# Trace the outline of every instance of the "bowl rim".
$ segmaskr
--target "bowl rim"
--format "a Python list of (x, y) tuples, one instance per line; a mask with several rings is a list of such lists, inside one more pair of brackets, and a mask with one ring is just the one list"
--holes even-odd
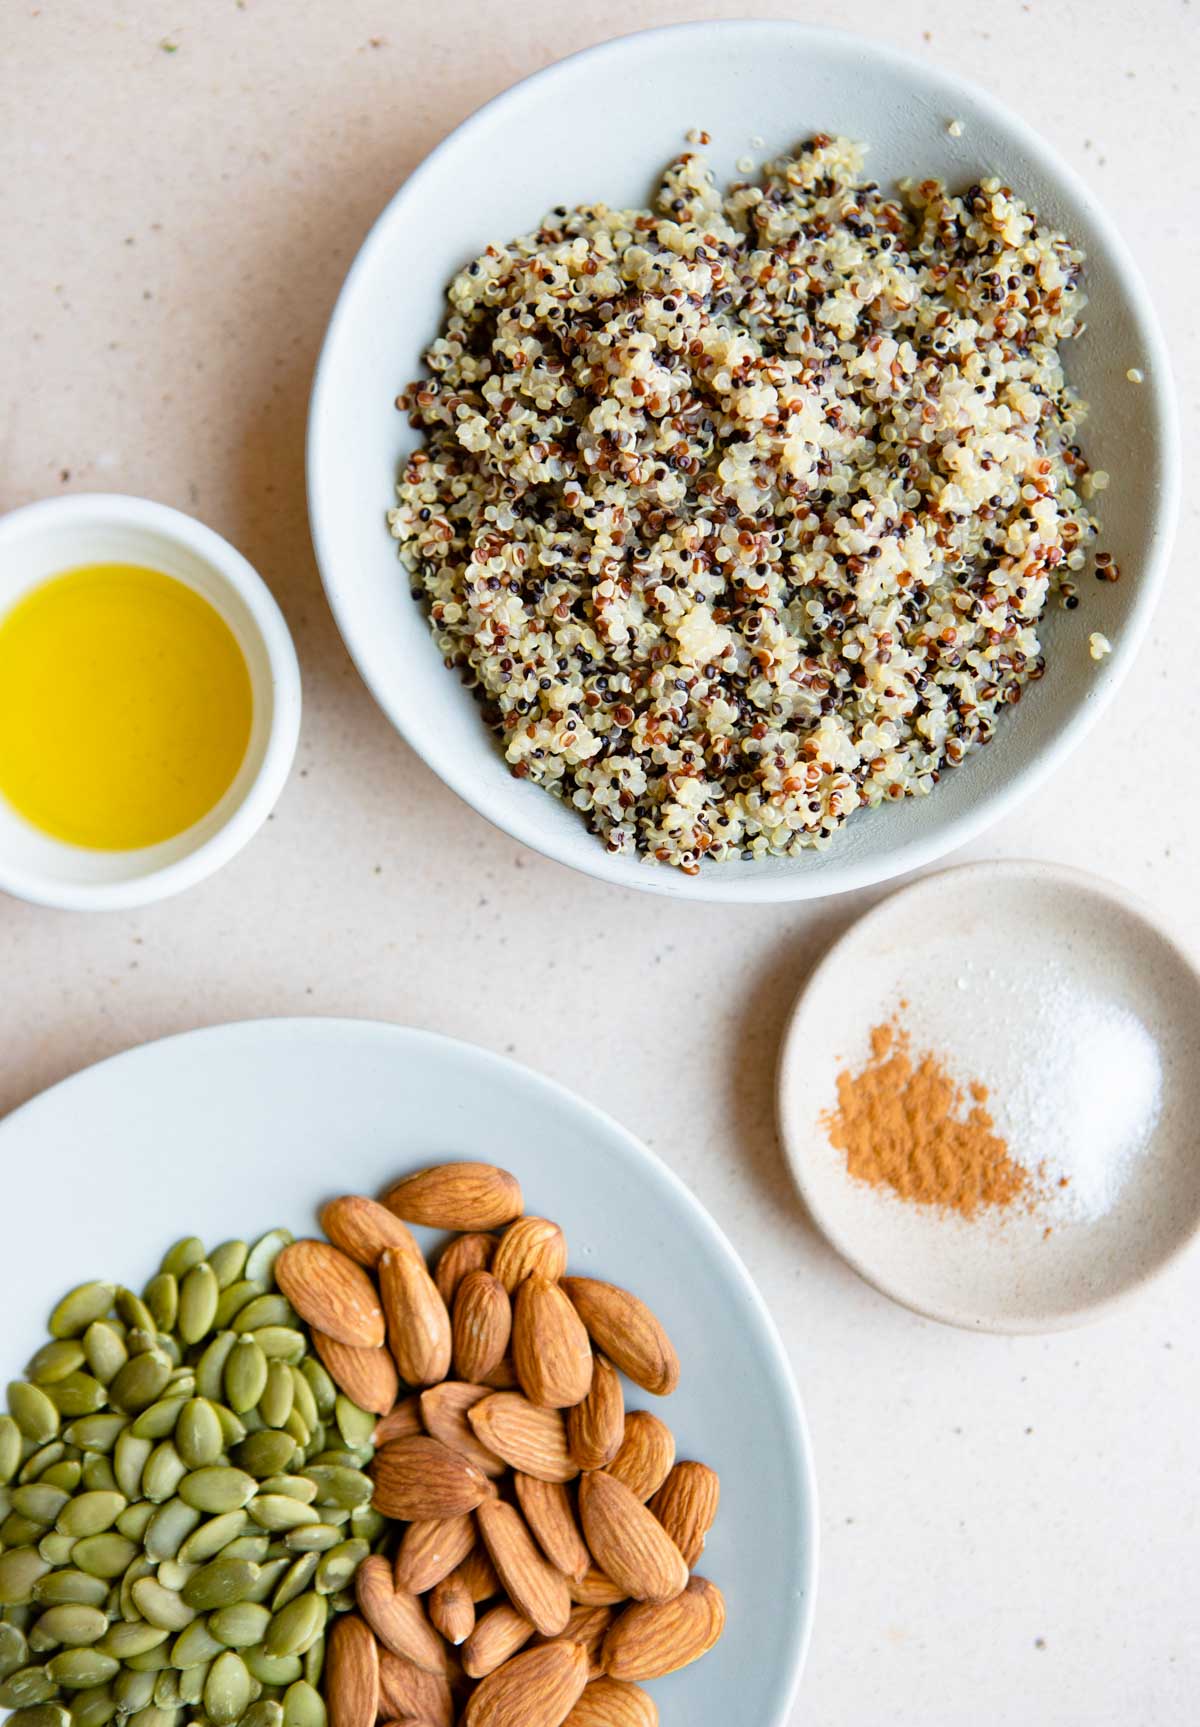
[(779, 1045), (773, 1087), (777, 1130), (785, 1164), (813, 1226), (858, 1276), (878, 1293), (922, 1317), (977, 1334), (1044, 1335), (1088, 1326), (1144, 1294), (1195, 1248), (1200, 1232), (1200, 1204), (1186, 1229), (1153, 1265), (1114, 1291), (1081, 1300), (1069, 1308), (1032, 1314), (1022, 1319), (983, 1318), (965, 1306), (924, 1299), (877, 1270), (856, 1245), (856, 1241), (827, 1214), (808, 1178), (810, 1155), (790, 1130), (795, 1111), (790, 1096), (801, 1064), (794, 1047), (818, 989), (841, 962), (845, 945), (892, 917), (901, 901), (937, 895), (947, 878), (976, 879), (983, 885), (996, 878), (1061, 886), (1086, 895), (1139, 923), (1185, 966), (1200, 989), (1200, 956), (1154, 906), (1118, 883), (1090, 871), (1051, 860), (1018, 857), (974, 860), (929, 873), (894, 890), (862, 913), (826, 946), (802, 983), (788, 1014)]
[(263, 823), (286, 783), (298, 742), (302, 704), (300, 671), (294, 644), (280, 608), (261, 576), (241, 553), (213, 529), (169, 505), (127, 494), (86, 492), (33, 501), (0, 516), (0, 551), (19, 536), (35, 535), (59, 523), (123, 523), (180, 544), (204, 562), (244, 604), (267, 657), (272, 693), (272, 721), (258, 770), (239, 801), (214, 834), (176, 859), (118, 880), (103, 882), (66, 882), (40, 871), (14, 865), (0, 855), (0, 890), (37, 905), (64, 910), (120, 910), (152, 903), (177, 893), (211, 875), (240, 851)]
[[(1150, 293), (1115, 223), (1086, 182), (1023, 118), (978, 85), (903, 51), (847, 31), (785, 19), (713, 19), (663, 25), (608, 38), (542, 67), (494, 96), (441, 138), (399, 187), (369, 228), (338, 292), (314, 370), (306, 431), (306, 488), (311, 536), (324, 591), (346, 648), (374, 699), (411, 749), (468, 805), (505, 834), (553, 861), (609, 884), (681, 899), (723, 904), (779, 903), (826, 898), (887, 881), (929, 864), (970, 842), (1038, 788), (1101, 719), (1136, 658), (1165, 581), (1177, 525), (1181, 487), (1181, 442), (1175, 386), (1168, 352)], [(333, 389), (334, 356), (360, 280), (366, 277), (416, 187), (434, 170), (444, 153), (516, 104), (527, 90), (575, 64), (619, 57), (637, 45), (683, 36), (776, 36), (816, 51), (830, 44), (871, 58), (906, 80), (940, 80), (971, 99), (998, 127), (1015, 135), (1046, 176), (1083, 210), (1102, 236), (1150, 363), (1145, 377), (1162, 454), (1152, 520), (1132, 605), (1113, 650), (1094, 671), (1091, 689), (1065, 724), (1025, 763), (961, 811), (947, 826), (877, 855), (850, 859), (817, 875), (796, 858), (778, 872), (749, 875), (735, 860), (688, 876), (671, 867), (631, 869), (629, 857), (610, 855), (598, 839), (589, 853), (577, 857), (555, 831), (531, 821), (506, 791), (503, 763), (495, 777), (480, 775), (414, 741), (393, 681), (374, 671), (354, 617), (353, 584), (344, 581), (334, 555), (333, 512), (322, 481), (324, 402)]]

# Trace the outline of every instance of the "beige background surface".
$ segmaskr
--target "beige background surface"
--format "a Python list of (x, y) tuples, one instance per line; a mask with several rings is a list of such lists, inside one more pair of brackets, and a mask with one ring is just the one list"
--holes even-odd
[[(320, 336), (340, 280), (374, 214), (430, 145), (481, 101), (551, 58), (635, 25), (743, 11), (846, 23), (835, 5), (448, 0), (5, 0), (0, 15), (0, 199), (4, 212), (0, 508), (76, 488), (138, 492), (191, 510), (228, 536), (257, 564), (284, 606), (301, 655), (307, 709), (296, 771), (274, 819), (240, 860), (183, 899), (134, 915), (70, 917), (0, 901), (0, 1110), (97, 1057), (164, 1033), (229, 1018), (301, 1011), (371, 1015), (432, 1027), (509, 1052), (605, 1105), (669, 1159), (729, 1232), (778, 1315), (810, 1413), (822, 1486), (825, 1542), (817, 1632), (796, 1723), (1160, 1723), (1192, 1720), (1200, 1674), (1197, 1429), (1200, 1412), (1199, 1257), (1131, 1309), (1088, 1332), (1037, 1340), (975, 1339), (914, 1319), (862, 1286), (806, 1228), (785, 1176), (772, 1125), (771, 1067), (787, 1006), (818, 949), (875, 894), (814, 908), (713, 911), (631, 896), (570, 875), (495, 834), (439, 785), (393, 735), (356, 678), (324, 605), (307, 537), (301, 462), (306, 395)], [(1045, 133), (1107, 202), (1141, 261), (1167, 326), (1193, 455), (1200, 360), (1196, 323), (1200, 7), (1183, 0), (1051, 4), (1049, 0), (860, 0), (855, 26), (985, 83)], [(1194, 498), (1186, 489), (1179, 551), (1166, 603), (1123, 695), (1074, 760), (975, 855), (1040, 855), (1094, 868), (1137, 890), (1197, 940)]]

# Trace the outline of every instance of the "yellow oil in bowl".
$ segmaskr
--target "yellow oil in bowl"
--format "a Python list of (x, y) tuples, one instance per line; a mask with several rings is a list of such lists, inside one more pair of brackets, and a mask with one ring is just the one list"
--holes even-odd
[(107, 851), (132, 850), (164, 842), (190, 827), (214, 808), (231, 785), (245, 756), (253, 714), (252, 685), (243, 653), (230, 627), (207, 600), (185, 584), (153, 568), (108, 562), (80, 567), (55, 576), (24, 596), (0, 621), (0, 794), (32, 824), (60, 841)]

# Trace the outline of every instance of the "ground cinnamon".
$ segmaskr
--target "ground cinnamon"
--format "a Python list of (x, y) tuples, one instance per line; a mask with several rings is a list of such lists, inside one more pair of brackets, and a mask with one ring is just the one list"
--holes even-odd
[(915, 1204), (942, 1207), (971, 1218), (980, 1207), (1004, 1207), (1013, 1203), (1027, 1186), (1028, 1172), (1012, 1158), (986, 1107), (988, 1088), (976, 1082), (963, 1091), (932, 1052), (913, 1060), (908, 1032), (894, 1023), (877, 1026), (871, 1033), (871, 1058), (859, 1074), (844, 1071), (837, 1077), (838, 1106), (823, 1118), (833, 1147), (845, 1154), (850, 1175), (876, 1186), (888, 1186), (901, 1198)]

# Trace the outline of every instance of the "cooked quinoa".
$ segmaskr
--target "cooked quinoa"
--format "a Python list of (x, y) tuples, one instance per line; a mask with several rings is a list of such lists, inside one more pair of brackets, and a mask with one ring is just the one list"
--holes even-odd
[(1085, 410), (1064, 379), (1059, 344), (1080, 331), (1082, 254), (995, 179), (953, 196), (936, 181), (904, 182), (894, 198), (865, 176), (858, 146), (822, 135), (723, 196), (702, 157), (689, 149), (667, 168), (651, 210), (557, 207), (535, 233), (486, 249), (450, 285), (447, 322), (425, 357), (430, 373), (397, 399), (426, 442), (406, 459), (389, 523), (440, 650), (478, 696), (512, 771), (571, 803), (612, 852), (635, 853), (695, 873), (701, 861), (791, 854), (826, 845), (855, 810), (927, 792), (992, 736), (1001, 714), (1046, 667), (1038, 626), (1052, 596), (1070, 608), (1095, 524), (1086, 505), (1107, 476), (1090, 473), (1075, 439)]

